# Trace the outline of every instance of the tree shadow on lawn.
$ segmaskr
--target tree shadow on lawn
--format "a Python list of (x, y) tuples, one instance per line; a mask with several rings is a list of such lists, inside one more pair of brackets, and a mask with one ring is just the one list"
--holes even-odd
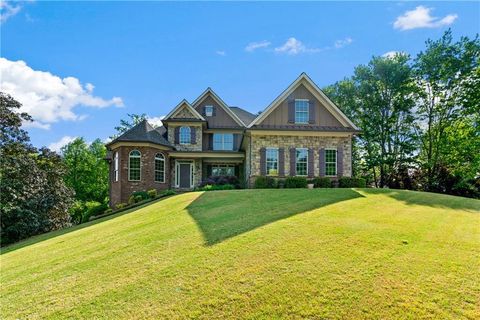
[(367, 195), (376, 195), (383, 194), (409, 205), (422, 205), (437, 208), (442, 208), (462, 210), (474, 213), (480, 213), (480, 200), (443, 194), (408, 190), (384, 189), (367, 188), (363, 189), (357, 189)]
[(351, 189), (285, 189), (271, 190), (252, 189), (248, 190), (222, 191), (205, 192), (186, 207), (188, 212), (195, 221), (203, 234), (207, 247), (216, 244), (233, 237), (273, 222), (328, 205), (365, 196)]

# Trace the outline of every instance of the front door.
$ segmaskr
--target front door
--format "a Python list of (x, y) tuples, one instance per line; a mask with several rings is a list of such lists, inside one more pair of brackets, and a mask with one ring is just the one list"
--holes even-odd
[(191, 164), (189, 163), (180, 163), (179, 166), (179, 187), (182, 188), (190, 188), (191, 186)]

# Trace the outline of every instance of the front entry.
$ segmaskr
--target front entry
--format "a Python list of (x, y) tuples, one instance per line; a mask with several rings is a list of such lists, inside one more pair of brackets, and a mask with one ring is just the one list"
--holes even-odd
[(191, 180), (192, 164), (190, 163), (179, 163), (178, 168), (179, 166), (179, 180), (178, 184), (180, 188), (191, 188)]

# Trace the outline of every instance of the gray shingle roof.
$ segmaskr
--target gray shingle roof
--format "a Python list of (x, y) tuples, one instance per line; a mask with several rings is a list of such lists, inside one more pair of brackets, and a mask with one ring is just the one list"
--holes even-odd
[(231, 111), (235, 113), (246, 126), (248, 126), (256, 117), (255, 115), (239, 107), (235, 106), (230, 106)]
[(112, 143), (121, 141), (126, 142), (149, 142), (170, 147), (172, 146), (164, 137), (165, 132), (165, 128), (161, 127), (157, 128), (153, 128), (147, 121), (148, 120), (144, 120), (139, 123), (115, 139), (106, 145), (111, 145)]

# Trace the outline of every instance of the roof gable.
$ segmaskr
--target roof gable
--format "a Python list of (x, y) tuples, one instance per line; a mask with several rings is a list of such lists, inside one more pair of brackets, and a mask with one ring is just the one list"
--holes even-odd
[(164, 120), (173, 119), (195, 119), (205, 121), (204, 117), (201, 115), (184, 99), (164, 118)]
[(274, 100), (271, 104), (248, 125), (248, 128), (261, 124), (270, 114), (286, 100), (289, 95), (302, 85), (306, 87), (314, 97), (322, 103), (322, 104), (334, 118), (340, 122), (343, 126), (353, 128), (351, 129), (359, 130), (357, 126), (331, 101), (315, 83), (310, 79), (306, 73), (302, 73), (297, 79)]
[(242, 127), (246, 127), (246, 125), (228, 106), (209, 86), (192, 104), (192, 107), (195, 108), (200, 104), (206, 99), (210, 97), (221, 107), (230, 118), (240, 126)]

